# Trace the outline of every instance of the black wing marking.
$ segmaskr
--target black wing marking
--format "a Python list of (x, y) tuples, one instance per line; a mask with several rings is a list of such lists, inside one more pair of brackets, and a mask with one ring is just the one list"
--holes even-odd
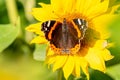
[(42, 30), (45, 34), (46, 39), (48, 39), (49, 41), (48, 35), (51, 29), (54, 25), (56, 21), (52, 20), (48, 20), (50, 21), (47, 21), (43, 23), (42, 24), (41, 32)]
[(81, 35), (80, 40), (82, 40), (83, 39), (88, 26), (87, 27), (87, 22), (85, 20), (81, 19), (73, 19), (74, 23), (78, 26), (81, 32)]

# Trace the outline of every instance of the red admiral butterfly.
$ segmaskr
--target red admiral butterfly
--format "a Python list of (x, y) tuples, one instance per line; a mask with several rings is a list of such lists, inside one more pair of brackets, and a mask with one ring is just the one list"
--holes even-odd
[(52, 50), (57, 54), (73, 54), (79, 51), (80, 49), (81, 44), (80, 42), (84, 37), (85, 33), (87, 29), (87, 22), (85, 20), (81, 19), (74, 19), (70, 21), (67, 21), (65, 18), (62, 23), (57, 21), (51, 20), (47, 21), (42, 24), (42, 29), (40, 30), (44, 31), (46, 39), (49, 41), (50, 41), (50, 45)]

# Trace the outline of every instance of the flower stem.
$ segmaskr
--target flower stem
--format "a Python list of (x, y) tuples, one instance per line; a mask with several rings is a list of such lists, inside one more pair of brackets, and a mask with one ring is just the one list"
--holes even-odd
[(14, 24), (16, 23), (18, 17), (18, 13), (15, 0), (5, 0), (6, 2), (6, 6), (8, 11), (8, 15), (11, 23)]
[(62, 80), (62, 70), (60, 68), (58, 71), (58, 79), (56, 80)]

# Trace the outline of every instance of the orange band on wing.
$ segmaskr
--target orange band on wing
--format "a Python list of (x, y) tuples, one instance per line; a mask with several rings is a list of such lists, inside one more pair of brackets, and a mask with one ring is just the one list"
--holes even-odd
[(77, 26), (73, 21), (71, 21), (74, 27), (77, 31), (79, 39), (81, 37), (81, 33), (79, 28)]
[(55, 48), (57, 47), (53, 44), (50, 44), (51, 49), (56, 53), (54, 54), (60, 54), (61, 53), (61, 49), (59, 48)]
[(57, 24), (57, 22), (55, 22), (55, 23), (48, 34), (48, 38), (51, 39), (52, 39), (52, 35), (51, 37), (53, 31), (53, 29), (54, 31)]
[[(80, 49), (81, 44), (80, 46), (80, 44), (76, 44), (73, 48), (69, 49), (70, 51), (69, 55), (70, 54), (76, 54)], [(62, 49), (60, 48), (55, 48), (57, 47), (53, 44), (50, 44), (51, 49), (56, 53), (54, 54), (66, 54), (66, 53), (62, 53)], [(69, 53), (67, 53), (67, 54), (68, 54)]]

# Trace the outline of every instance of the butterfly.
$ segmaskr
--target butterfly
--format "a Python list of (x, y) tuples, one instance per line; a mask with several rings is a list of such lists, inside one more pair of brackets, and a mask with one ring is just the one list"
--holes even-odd
[(77, 18), (79, 19), (74, 19), (70, 21), (67, 21), (64, 17), (63, 22), (56, 21), (54, 20), (50, 20), (42, 23), (41, 27), (42, 26), (41, 30), (45, 33), (46, 40), (47, 39), (50, 43), (51, 49), (57, 54), (73, 54), (79, 51), (80, 49), (81, 44), (81, 40), (84, 39), (85, 34), (88, 27), (87, 25), (88, 25), (86, 20), (81, 19)]

